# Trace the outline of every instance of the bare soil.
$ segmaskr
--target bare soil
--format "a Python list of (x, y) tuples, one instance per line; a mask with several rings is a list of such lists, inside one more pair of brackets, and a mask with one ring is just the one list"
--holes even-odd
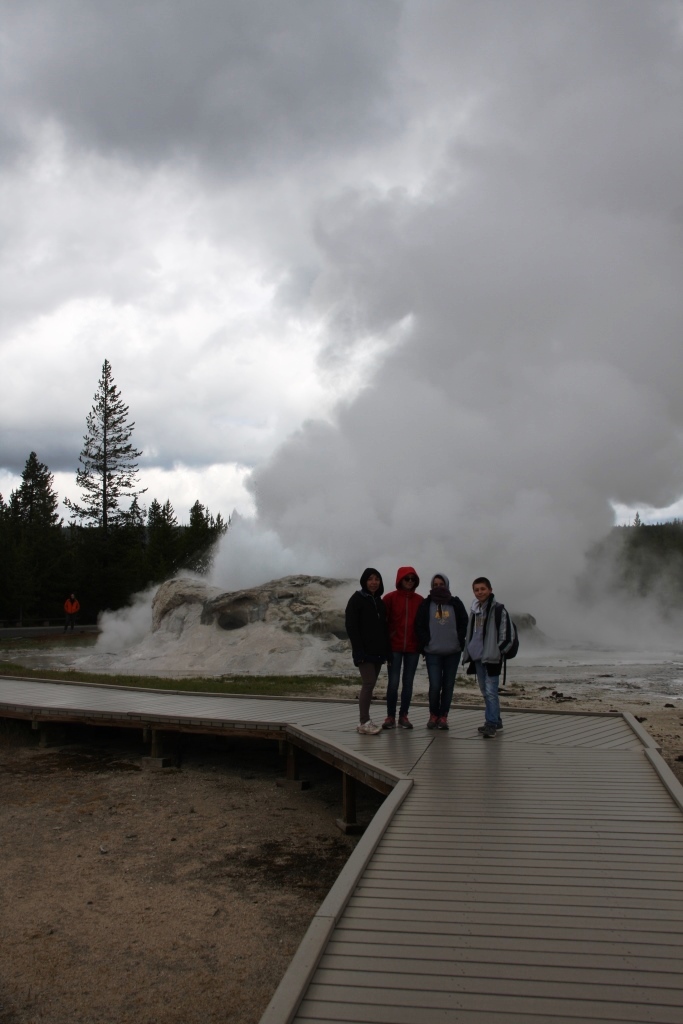
[[(195, 739), (184, 745), (181, 769), (141, 770), (139, 734), (105, 730), (73, 731), (70, 744), (45, 750), (24, 723), (0, 723), (0, 1024), (201, 1024), (258, 1022), (315, 912), (352, 851), (355, 840), (342, 834), (334, 823), (341, 814), (341, 785), (338, 773), (312, 759), (302, 767), (313, 788), (304, 791), (276, 785), (284, 770), (275, 743)], [(369, 821), (382, 798), (360, 786), (359, 818)]]

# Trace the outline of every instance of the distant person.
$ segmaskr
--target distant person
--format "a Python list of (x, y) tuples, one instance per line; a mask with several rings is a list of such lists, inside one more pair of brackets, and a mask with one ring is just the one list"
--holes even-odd
[(415, 632), (415, 617), (423, 598), (415, 591), (419, 583), (419, 578), (413, 566), (405, 566), (398, 569), (396, 577), (396, 589), (382, 598), (386, 607), (391, 645), (391, 655), (388, 665), (387, 716), (383, 724), (384, 729), (395, 729), (399, 686), (402, 681), (398, 726), (402, 728), (413, 729), (408, 717), (412, 696), (414, 679), (420, 656), (417, 636)]
[(510, 618), (504, 606), (496, 601), (489, 579), (482, 576), (474, 580), (472, 587), (474, 595), (469, 617), (463, 663), (468, 665), (468, 674), (475, 674), (485, 703), (485, 722), (477, 731), (486, 739), (495, 737), (497, 732), (504, 728), (500, 715), (499, 690), (499, 679), (504, 656), (513, 642), (513, 631)]
[(65, 634), (69, 628), (73, 633), (77, 614), (80, 610), (80, 604), (73, 592), (64, 602), (65, 620), (64, 632)]
[(427, 724), (428, 729), (448, 730), (448, 716), (451, 705), (457, 671), (465, 641), (468, 618), (464, 604), (458, 597), (451, 595), (449, 579), (445, 574), (436, 574), (432, 577), (430, 595), (423, 600), (417, 612), (415, 626), (420, 648), (424, 652), (429, 682), (429, 718)]
[(346, 629), (351, 645), (354, 665), (358, 667), (362, 682), (360, 696), (360, 721), (356, 731), (366, 735), (377, 735), (382, 729), (370, 720), (371, 699), (381, 666), (387, 660), (391, 650), (385, 605), (381, 599), (384, 588), (381, 575), (375, 568), (366, 568), (360, 579), (360, 589), (353, 594), (347, 603), (345, 617)]

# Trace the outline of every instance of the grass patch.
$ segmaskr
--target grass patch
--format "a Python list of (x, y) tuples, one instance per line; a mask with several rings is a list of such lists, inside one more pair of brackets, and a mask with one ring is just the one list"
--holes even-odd
[(53, 647), (84, 648), (94, 647), (98, 639), (98, 634), (93, 633), (77, 635), (58, 633), (35, 636), (28, 635), (9, 637), (0, 639), (0, 652), (5, 651), (9, 652), (17, 650), (43, 652), (47, 646)]
[(32, 669), (0, 659), (0, 675), (31, 679), (45, 679), (71, 682), (96, 683), (154, 689), (233, 694), (255, 694), (267, 696), (326, 696), (332, 687), (348, 686), (349, 696), (353, 696), (351, 689), (360, 685), (357, 677), (301, 676), (237, 676), (177, 678), (89, 673), (66, 670)]

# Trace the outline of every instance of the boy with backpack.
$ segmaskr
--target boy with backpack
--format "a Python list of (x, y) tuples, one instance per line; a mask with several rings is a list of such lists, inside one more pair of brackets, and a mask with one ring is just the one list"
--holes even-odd
[(506, 658), (515, 656), (518, 649), (517, 631), (504, 606), (496, 601), (489, 578), (479, 576), (472, 584), (474, 599), (471, 606), (462, 664), (468, 665), (467, 674), (475, 674), (485, 703), (485, 724), (477, 729), (484, 739), (495, 738), (497, 731), (503, 730), (498, 693), (500, 672)]

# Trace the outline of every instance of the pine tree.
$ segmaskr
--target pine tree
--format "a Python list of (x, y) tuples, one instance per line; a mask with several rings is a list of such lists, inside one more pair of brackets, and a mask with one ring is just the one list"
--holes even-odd
[(635, 527), (639, 527), (642, 525), (642, 521), (638, 511), (637, 510), (632, 525)]
[(226, 523), (220, 514), (215, 518), (205, 506), (197, 500), (190, 510), (190, 523), (186, 530), (184, 538), (185, 553), (185, 567), (200, 574), (204, 574), (208, 572), (211, 566), (213, 555), (213, 549), (219, 538), (227, 532), (230, 524), (230, 520)]
[(155, 498), (149, 506), (147, 525), (148, 541), (147, 554), (148, 566), (151, 582), (161, 582), (169, 578), (177, 569), (181, 560), (181, 533), (176, 515), (169, 499), (162, 506)]
[(10, 512), (26, 527), (44, 528), (61, 525), (61, 520), (57, 512), (58, 497), (53, 487), (54, 478), (47, 466), (39, 461), (35, 452), (31, 452), (26, 462), (22, 475), (22, 482), (17, 491), (12, 492), (10, 500)]
[(35, 452), (31, 452), (26, 462), (19, 488), (11, 493), (9, 503), (4, 508), (4, 523), (9, 543), (5, 573), (6, 583), (13, 596), (15, 614), (22, 622), (24, 615), (40, 613), (44, 616), (55, 612), (60, 605), (59, 589), (65, 586), (59, 579), (64, 548), (60, 517), (57, 511), (58, 497), (53, 486), (53, 475), (45, 464), (39, 461)]
[(84, 436), (84, 446), (79, 458), (81, 466), (77, 472), (77, 484), (82, 490), (82, 505), (65, 498), (64, 503), (81, 523), (100, 527), (106, 537), (109, 529), (127, 522), (128, 511), (119, 509), (121, 499), (134, 498), (147, 489), (136, 489), (138, 469), (136, 460), (143, 454), (132, 445), (131, 438), (135, 424), (128, 421), (129, 410), (114, 382), (110, 363), (105, 359), (93, 406), (86, 419), (87, 432)]

